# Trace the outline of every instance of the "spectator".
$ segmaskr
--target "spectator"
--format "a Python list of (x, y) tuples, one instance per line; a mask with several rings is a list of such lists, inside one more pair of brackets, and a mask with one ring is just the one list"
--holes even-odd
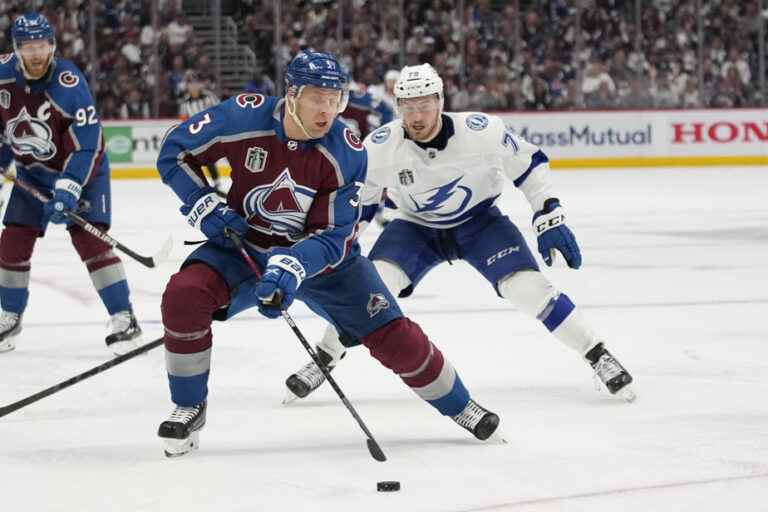
[(604, 64), (598, 58), (593, 58), (587, 68), (582, 83), (582, 90), (587, 108), (602, 108), (607, 103), (613, 104), (614, 98), (616, 94), (616, 87), (614, 81), (611, 77), (605, 70)]
[(187, 21), (183, 13), (179, 11), (163, 31), (165, 37), (170, 47), (174, 49), (183, 47), (188, 41), (191, 41), (193, 34), (193, 28)]
[(148, 102), (143, 99), (141, 92), (136, 88), (131, 88), (120, 108), (120, 119), (144, 119), (150, 117), (150, 110)]
[(658, 108), (676, 108), (680, 106), (680, 97), (673, 88), (669, 78), (669, 72), (662, 70), (657, 73), (655, 81), (651, 84), (651, 94), (654, 99), (654, 106)]
[(629, 93), (620, 99), (619, 104), (620, 108), (634, 109), (649, 108), (654, 105), (653, 98), (650, 93), (646, 81), (638, 76), (629, 79)]
[(701, 99), (699, 93), (697, 80), (689, 77), (682, 95), (682, 108), (700, 108), (702, 105)]

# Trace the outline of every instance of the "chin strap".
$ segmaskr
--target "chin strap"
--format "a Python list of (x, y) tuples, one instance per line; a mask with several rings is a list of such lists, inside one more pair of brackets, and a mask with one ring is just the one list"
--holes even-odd
[(303, 86), (297, 89), (293, 88), (291, 89), (296, 92), (293, 94), (289, 90), (286, 100), (286, 110), (294, 122), (308, 139), (313, 139), (304, 126), (297, 114), (297, 103), (298, 98), (301, 93)]

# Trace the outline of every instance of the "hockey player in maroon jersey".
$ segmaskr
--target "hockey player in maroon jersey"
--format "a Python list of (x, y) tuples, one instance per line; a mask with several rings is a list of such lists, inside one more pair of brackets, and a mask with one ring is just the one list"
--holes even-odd
[(5, 227), (0, 238), (0, 352), (12, 350), (22, 327), (22, 318), (29, 298), (30, 261), (37, 238), (44, 236), (48, 223), (66, 224), (73, 245), (90, 273), (91, 280), (110, 316), (111, 333), (104, 340), (112, 353), (121, 354), (135, 347), (141, 333), (133, 313), (125, 271), (121, 262), (110, 246), (67, 220), (66, 212), (74, 212), (106, 232), (111, 222), (110, 170), (104, 148), (101, 124), (84, 76), (72, 62), (55, 57), (54, 29), (44, 15), (30, 12), (18, 17), (11, 28), (14, 53), (0, 56), (0, 171), (5, 172), (14, 160), (17, 178), (47, 193), (51, 198), (45, 205), (19, 187), (13, 187), (3, 220)]
[[(482, 440), (489, 438), (498, 427), (499, 417), (474, 402), (452, 365), (414, 322), (405, 317), (368, 259), (361, 256), (356, 237), (361, 210), (360, 191), (366, 176), (367, 152), (359, 139), (336, 118), (347, 103), (348, 75), (333, 55), (308, 51), (299, 53), (286, 68), (286, 98), (267, 97), (257, 94), (242, 94), (195, 115), (171, 131), (162, 145), (157, 165), (164, 183), (172, 188), (182, 203), (181, 211), (191, 225), (200, 229), (209, 240), (190, 255), (165, 288), (161, 307), (165, 334), (166, 362), (174, 411), (158, 428), (168, 456), (182, 455), (197, 447), (199, 431), (205, 423), (212, 344), (212, 319), (228, 319), (247, 308), (256, 307), (268, 318), (277, 318), (296, 298), (343, 331), (355, 335), (377, 360), (393, 371), (424, 400)], [(200, 167), (226, 156), (232, 167), (232, 184), (226, 202), (221, 202), (205, 179)], [(263, 270), (262, 280), (258, 281), (224, 232), (227, 228), (241, 234), (251, 254)], [(271, 300), (277, 293), (283, 299), (277, 307)]]

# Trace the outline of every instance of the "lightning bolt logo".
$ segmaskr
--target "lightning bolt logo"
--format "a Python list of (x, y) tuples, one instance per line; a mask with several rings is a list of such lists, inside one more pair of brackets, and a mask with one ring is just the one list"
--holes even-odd
[[(433, 215), (444, 217), (452, 216), (462, 211), (469, 202), (472, 196), (470, 189), (464, 186), (458, 185), (463, 176), (460, 177), (444, 185), (426, 191), (419, 195), (428, 197), (423, 202), (419, 202), (415, 197), (409, 196), (412, 202), (416, 213), (434, 212)], [(458, 193), (457, 199), (463, 194), (463, 198), (458, 206), (450, 211), (438, 213), (437, 211), (447, 206), (448, 202)], [(456, 199), (452, 203), (456, 203)]]

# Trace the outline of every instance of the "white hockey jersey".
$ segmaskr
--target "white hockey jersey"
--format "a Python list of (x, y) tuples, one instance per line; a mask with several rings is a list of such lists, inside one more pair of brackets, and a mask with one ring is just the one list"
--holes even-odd
[(549, 167), (547, 158), (541, 150), (512, 133), (498, 116), (481, 113), (443, 113), (453, 121), (454, 132), (443, 151), (432, 148), (423, 149), (406, 136), (400, 118), (388, 123), (369, 134), (364, 141), (368, 154), (368, 170), (365, 188), (362, 195), (364, 204), (378, 204), (383, 189), (387, 189), (387, 196), (398, 206), (399, 218), (425, 226), (437, 228), (448, 228), (456, 226), (494, 205), (503, 190), (505, 175), (523, 192), (535, 211), (541, 210), (546, 199), (554, 196), (548, 179)]

